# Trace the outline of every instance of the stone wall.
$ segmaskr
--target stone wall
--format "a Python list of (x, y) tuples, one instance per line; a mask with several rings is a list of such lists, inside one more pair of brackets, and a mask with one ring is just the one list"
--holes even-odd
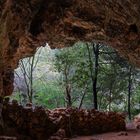
[(5, 127), (2, 135), (14, 136), (18, 138), (20, 140), (26, 139), (27, 140), (45, 140), (50, 138), (50, 140), (54, 138), (55, 137), (61, 137), (61, 139), (65, 138), (66, 137), (70, 137), (76, 135), (90, 135), (100, 133), (116, 131), (121, 131), (125, 130), (125, 118), (122, 114), (111, 112), (101, 112), (94, 110), (79, 110), (75, 108), (60, 108), (52, 110), (45, 110), (44, 108), (40, 107), (34, 107), (30, 106), (24, 107), (20, 105), (18, 105), (16, 101), (11, 102), (13, 103), (8, 103), (5, 101), (3, 109), (3, 118), (5, 123)]

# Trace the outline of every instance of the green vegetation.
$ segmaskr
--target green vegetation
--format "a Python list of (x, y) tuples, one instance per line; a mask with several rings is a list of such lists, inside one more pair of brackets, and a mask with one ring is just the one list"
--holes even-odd
[(35, 55), (32, 57), (21, 60), (19, 64), (19, 68), (15, 70), (15, 89), (12, 98), (17, 99), (20, 103), (24, 105), (29, 102), (30, 102), (36, 105), (40, 105), (51, 109), (59, 107), (72, 107), (85, 108), (89, 109), (94, 108), (99, 110), (112, 111), (119, 111), (127, 113), (130, 120), (132, 115), (137, 114), (140, 107), (140, 85), (140, 71), (132, 65), (127, 62), (122, 58), (119, 55), (115, 50), (107, 46), (101, 44), (91, 43), (87, 43), (77, 42), (74, 46), (57, 50), (52, 50), (47, 47), (38, 49)]

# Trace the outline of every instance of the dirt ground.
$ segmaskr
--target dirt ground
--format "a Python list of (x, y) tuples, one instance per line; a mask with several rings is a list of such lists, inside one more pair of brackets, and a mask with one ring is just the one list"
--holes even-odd
[(102, 134), (90, 136), (77, 137), (70, 139), (73, 140), (140, 140), (140, 128), (139, 130), (135, 129), (134, 125), (130, 123), (131, 124), (127, 124), (126, 129), (127, 127), (127, 130), (123, 132), (115, 132)]

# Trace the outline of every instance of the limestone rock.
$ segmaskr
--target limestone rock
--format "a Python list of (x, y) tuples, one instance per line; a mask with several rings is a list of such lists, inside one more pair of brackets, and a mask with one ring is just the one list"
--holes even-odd
[(91, 41), (95, 40), (99, 42), (105, 42), (118, 50), (119, 53), (126, 58), (131, 62), (140, 67), (140, 17), (140, 4), (139, 0), (117, 0), (119, 1), (113, 0), (61, 0), (1, 0), (0, 3), (0, 95), (2, 96), (11, 95), (13, 87), (12, 85), (13, 81), (13, 70), (17, 67), (19, 59), (29, 56), (33, 55), (37, 47), (44, 46), (47, 41), (50, 44), (51, 48), (60, 48), (72, 44), (78, 40)]

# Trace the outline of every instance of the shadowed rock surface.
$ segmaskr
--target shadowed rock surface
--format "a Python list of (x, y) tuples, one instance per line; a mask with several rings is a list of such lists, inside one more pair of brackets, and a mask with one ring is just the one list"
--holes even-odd
[(13, 88), (13, 70), (17, 67), (19, 59), (29, 56), (33, 55), (37, 47), (44, 46), (47, 41), (50, 44), (51, 48), (60, 48), (72, 44), (78, 40), (91, 41), (95, 40), (101, 42), (105, 42), (118, 50), (120, 54), (136, 65), (140, 66), (140, 19), (140, 4), (139, 0), (84, 0), (30, 0), (1, 0), (0, 3), (0, 95), (2, 96), (11, 95)]

